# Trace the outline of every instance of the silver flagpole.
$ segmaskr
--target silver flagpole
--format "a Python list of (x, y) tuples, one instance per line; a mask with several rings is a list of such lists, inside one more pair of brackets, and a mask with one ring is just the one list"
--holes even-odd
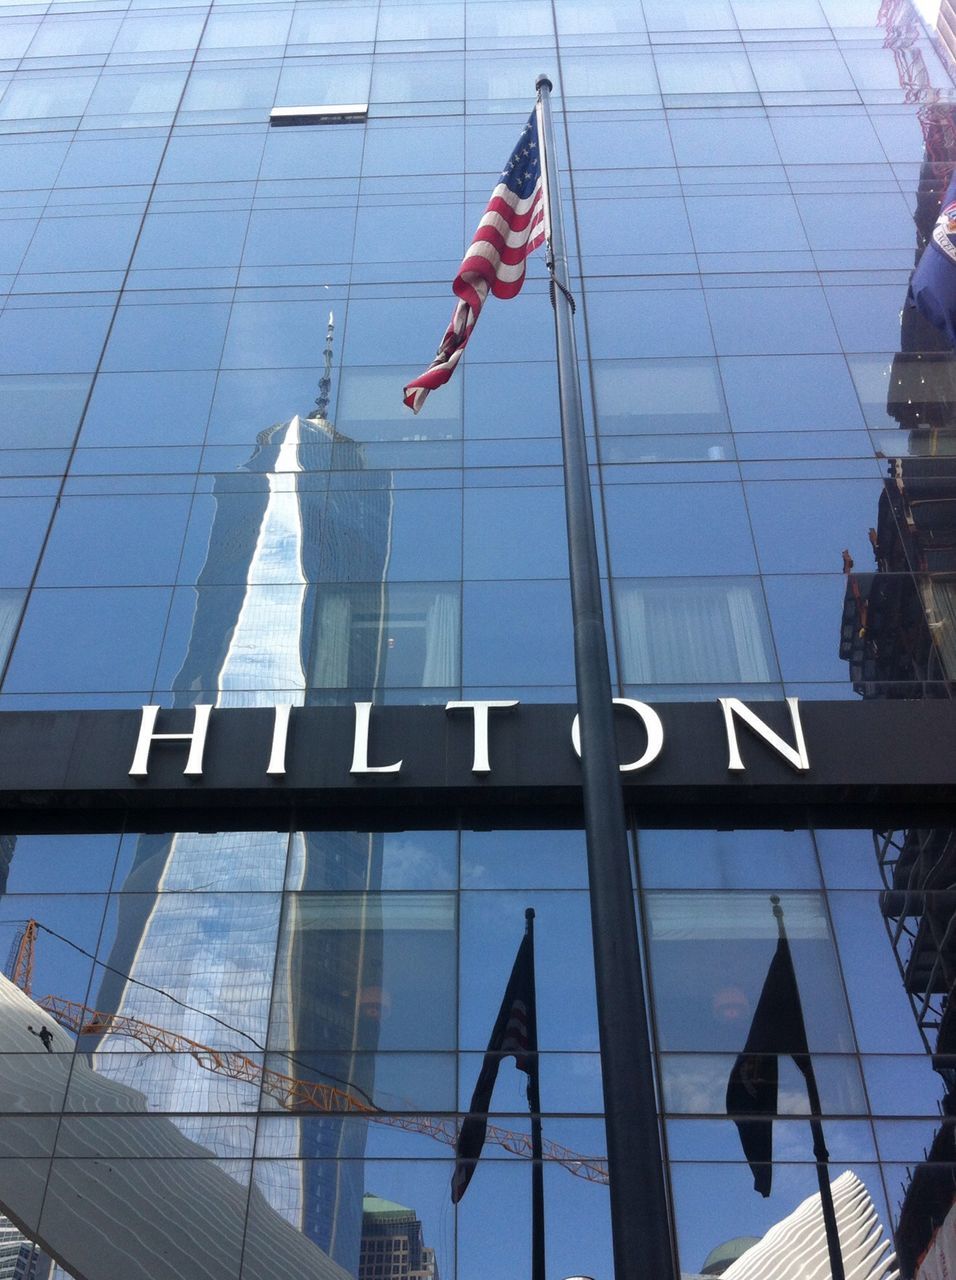
[(551, 291), (555, 320), (578, 711), (581, 731), (583, 797), (608, 1158), (615, 1280), (677, 1280), (676, 1258), (669, 1221), (651, 1049), (613, 717), (611, 686), (590, 486), (584, 421), (550, 103), (551, 80), (543, 74), (537, 79), (537, 106)]

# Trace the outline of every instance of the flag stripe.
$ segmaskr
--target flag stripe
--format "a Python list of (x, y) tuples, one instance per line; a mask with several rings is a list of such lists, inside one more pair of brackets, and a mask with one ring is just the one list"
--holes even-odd
[(429, 368), (404, 388), (404, 403), (417, 414), (431, 391), (447, 382), (456, 368), (489, 292), (502, 299), (515, 297), (524, 283), (527, 257), (544, 242), (544, 211), (537, 118), (534, 111), (522, 132), (488, 204), (451, 287), (460, 300)]

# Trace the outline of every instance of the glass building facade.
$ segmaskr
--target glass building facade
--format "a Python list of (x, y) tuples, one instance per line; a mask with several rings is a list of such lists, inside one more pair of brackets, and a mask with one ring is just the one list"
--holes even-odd
[[(426, 365), (448, 321), (456, 266), (532, 105), (537, 73), (551, 76), (615, 694), (660, 702), (949, 700), (956, 675), (956, 356), (905, 299), (956, 161), (951, 5), (935, 25), (905, 0), (110, 0), (1, 3), (0, 37), (0, 735), (5, 712), (434, 702), (479, 698), (572, 704), (575, 696), (553, 324), (542, 254), (517, 300), (488, 302), (458, 373), (412, 417), (401, 388)], [(613, 1277), (584, 835), (539, 810), (523, 828), (437, 828), (419, 813), (385, 829), (341, 829), (175, 830), (0, 832), (0, 1276), (66, 1280), (521, 1280), (529, 1274), (531, 1205), (525, 1077), (503, 1064), (482, 1160), (460, 1204), (449, 1201), (457, 1120), (467, 1109), (529, 907), (535, 908), (548, 1275)], [(933, 820), (901, 829), (757, 829), (744, 809), (731, 830), (696, 829), (690, 817), (630, 832), (673, 1232), (682, 1276), (797, 1280), (826, 1265), (805, 1078), (782, 1043), (770, 1195), (757, 1194), (726, 1094), (779, 942), (770, 896), (780, 897), (815, 1075), (848, 1276), (937, 1280), (956, 1264), (956, 1001), (956, 837)], [(273, 107), (368, 106), (354, 120), (271, 128)]]

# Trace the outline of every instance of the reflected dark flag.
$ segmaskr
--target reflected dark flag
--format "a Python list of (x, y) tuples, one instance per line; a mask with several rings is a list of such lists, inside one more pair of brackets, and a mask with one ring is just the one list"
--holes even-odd
[(930, 238), (912, 276), (907, 300), (931, 323), (944, 334), (951, 345), (956, 347), (956, 174), (954, 174), (942, 203), (942, 207)]
[(772, 1180), (772, 1126), (778, 1103), (778, 1061), (781, 1054), (790, 1055), (809, 1082), (811, 1069), (803, 1014), (788, 939), (781, 937), (766, 977), (743, 1052), (737, 1058), (730, 1074), (726, 1095), (727, 1113), (735, 1119), (745, 1156), (754, 1175), (754, 1189), (765, 1197), (770, 1196)]
[(502, 1059), (513, 1055), (517, 1068), (531, 1077), (538, 1069), (532, 936), (527, 931), (519, 947), (471, 1100), (468, 1114), (462, 1124), (456, 1145), (456, 1164), (451, 1187), (451, 1203), (458, 1203), (468, 1186), (484, 1143), (492, 1094)]

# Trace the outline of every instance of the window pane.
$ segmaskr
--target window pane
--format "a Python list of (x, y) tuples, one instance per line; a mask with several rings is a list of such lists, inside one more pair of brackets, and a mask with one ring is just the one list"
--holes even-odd
[(622, 679), (631, 684), (762, 683), (778, 679), (766, 612), (760, 588), (756, 581), (738, 580), (689, 579), (681, 582), (619, 582), (616, 593)]
[[(754, 1010), (777, 946), (778, 928), (766, 894), (703, 892), (668, 893), (656, 892), (647, 895), (651, 961), (661, 1047), (666, 1049), (742, 1051)], [(811, 1051), (848, 1052), (853, 1046), (843, 989), (822, 896), (784, 893), (781, 900)]]
[(341, 893), (325, 895), (301, 893), (289, 900), (278, 951), (288, 967), (278, 975), (270, 1022), (269, 1043), (274, 1048), (342, 1053), (356, 1050), (403, 1050), (452, 1048), (455, 1043), (455, 901), (449, 895), (412, 893), (391, 895)]

